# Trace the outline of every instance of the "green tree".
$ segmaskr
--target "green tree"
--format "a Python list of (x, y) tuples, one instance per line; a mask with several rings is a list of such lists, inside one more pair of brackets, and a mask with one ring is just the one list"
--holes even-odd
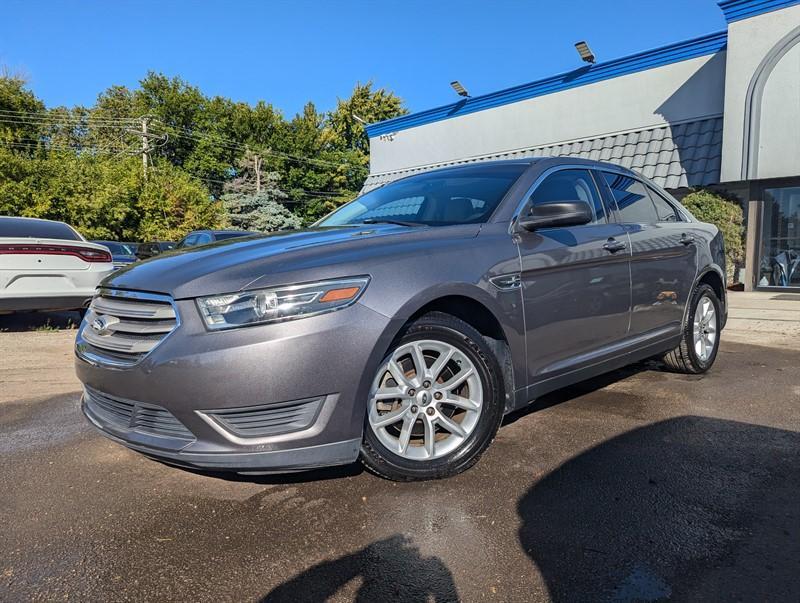
[(356, 150), (368, 156), (369, 152), (369, 142), (364, 125), (359, 119), (367, 123), (373, 123), (393, 118), (408, 113), (399, 97), (383, 88), (373, 91), (373, 82), (369, 81), (365, 84), (357, 83), (349, 99), (338, 99), (337, 108), (329, 114), (328, 120), (332, 131), (335, 135), (335, 144), (341, 149)]
[(25, 79), (18, 75), (13, 75), (5, 69), (0, 77), (0, 142), (8, 148), (28, 152), (39, 143), (41, 132), (41, 120), (46, 116), (44, 104), (27, 88)]
[(136, 205), (139, 215), (138, 240), (150, 240), (161, 239), (178, 240), (191, 230), (220, 228), (224, 222), (224, 214), (222, 204), (214, 199), (201, 181), (166, 161), (157, 162), (152, 174), (146, 181)]
[(742, 207), (737, 200), (726, 198), (709, 190), (694, 190), (682, 200), (682, 204), (700, 221), (711, 223), (718, 227), (723, 236), (726, 253), (726, 269), (728, 281), (732, 281), (736, 267), (741, 266), (744, 260), (744, 219)]

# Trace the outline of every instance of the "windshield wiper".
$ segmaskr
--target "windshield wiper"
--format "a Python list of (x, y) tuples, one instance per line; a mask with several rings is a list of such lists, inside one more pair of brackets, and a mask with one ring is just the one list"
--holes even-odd
[(360, 223), (365, 224), (391, 224), (410, 227), (415, 227), (424, 226), (424, 224), (420, 223), (399, 220), (389, 219), (375, 219), (369, 218), (364, 220)]

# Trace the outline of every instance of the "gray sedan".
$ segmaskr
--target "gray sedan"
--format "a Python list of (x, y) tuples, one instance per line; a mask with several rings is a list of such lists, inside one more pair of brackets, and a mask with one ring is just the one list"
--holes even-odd
[(428, 172), (394, 182), (360, 196), (309, 229), (224, 241), (120, 269), (104, 281), (78, 333), (76, 369), (84, 385), (83, 408), (88, 419), (110, 439), (174, 465), (255, 473), (289, 471), (361, 461), (373, 472), (398, 481), (450, 477), (474, 464), (493, 439), (504, 416), (548, 392), (649, 357), (663, 357), (670, 369), (701, 374), (713, 365), (726, 316), (724, 243), (716, 227), (699, 222), (668, 193), (635, 173), (610, 164), (573, 159), (533, 159), (522, 161), (480, 163)]

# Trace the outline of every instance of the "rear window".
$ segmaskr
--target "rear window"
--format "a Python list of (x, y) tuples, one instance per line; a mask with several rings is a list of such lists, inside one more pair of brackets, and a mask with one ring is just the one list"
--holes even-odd
[(635, 179), (626, 175), (603, 172), (603, 176), (612, 192), (621, 216), (621, 221), (627, 223), (655, 223), (659, 221), (655, 208), (646, 189), (642, 183)]
[(4, 217), (0, 219), (0, 237), (20, 237), (56, 239), (78, 241), (82, 240), (80, 236), (71, 228), (67, 225), (63, 223), (50, 221), (9, 217)]
[(243, 232), (239, 232), (217, 233), (215, 234), (215, 238), (219, 241), (232, 238), (247, 236), (254, 233), (243, 231)]
[(649, 192), (657, 213), (659, 222), (677, 222), (682, 221), (679, 214), (672, 204), (656, 191), (652, 188), (648, 188), (648, 192)]
[(93, 241), (96, 243), (106, 246), (112, 254), (119, 255), (133, 255), (133, 251), (128, 245), (120, 243), (107, 241)]

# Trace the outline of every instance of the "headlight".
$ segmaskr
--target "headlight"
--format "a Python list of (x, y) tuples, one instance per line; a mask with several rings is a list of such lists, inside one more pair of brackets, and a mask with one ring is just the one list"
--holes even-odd
[(369, 281), (369, 277), (356, 277), (280, 287), (198, 298), (197, 303), (201, 314), (209, 329), (221, 329), (286, 320), (310, 316), (341, 309), (354, 303), (363, 292)]

